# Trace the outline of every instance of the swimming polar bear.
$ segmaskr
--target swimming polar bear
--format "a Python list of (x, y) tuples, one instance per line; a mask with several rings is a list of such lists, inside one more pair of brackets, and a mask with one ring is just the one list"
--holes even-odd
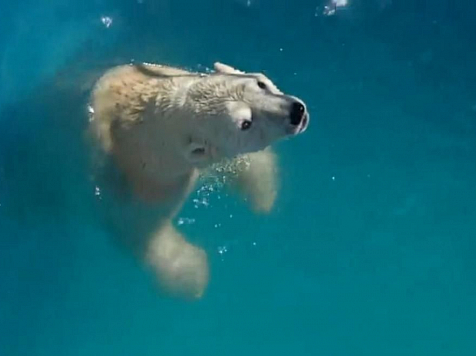
[(109, 70), (95, 83), (90, 102), (90, 128), (97, 143), (123, 177), (129, 192), (136, 200), (131, 200), (129, 206), (112, 218), (114, 224), (130, 232), (125, 239), (153, 271), (164, 290), (172, 294), (188, 298), (201, 298), (208, 284), (209, 272), (207, 256), (203, 249), (187, 241), (173, 225), (172, 221), (195, 185), (201, 173), (225, 162), (233, 169), (225, 170), (233, 187), (249, 200), (254, 211), (266, 213), (272, 209), (277, 191), (277, 157), (270, 147), (276, 141), (302, 134), (308, 126), (309, 116), (305, 103), (297, 97), (283, 94), (264, 74), (243, 72), (223, 63), (214, 63), (214, 73), (196, 73), (168, 66), (149, 64), (122, 65)]

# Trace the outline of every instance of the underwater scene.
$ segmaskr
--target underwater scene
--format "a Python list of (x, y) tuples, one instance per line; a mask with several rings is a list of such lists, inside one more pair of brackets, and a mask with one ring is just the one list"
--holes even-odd
[(433, 356), (476, 355), (476, 3), (468, 0), (148, 0), (22, 0), (0, 2), (0, 356), (40, 355), (168, 355)]

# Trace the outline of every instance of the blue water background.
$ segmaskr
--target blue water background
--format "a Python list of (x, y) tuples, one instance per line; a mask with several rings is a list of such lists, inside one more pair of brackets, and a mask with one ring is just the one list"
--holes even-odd
[[(356, 0), (330, 16), (325, 1), (244, 0), (40, 1), (0, 2), (0, 355), (355, 355), (474, 355), (476, 351), (476, 61), (476, 6), (472, 1)], [(195, 192), (178, 216), (187, 220), (182, 230), (210, 253), (212, 277), (206, 296), (197, 303), (181, 302), (158, 295), (142, 266), (114, 244), (91, 210), (94, 192), (88, 180), (80, 129), (84, 124), (76, 106), (80, 99), (60, 94), (63, 87), (85, 78), (88, 68), (135, 59), (203, 69), (218, 59), (248, 71), (264, 71), (285, 91), (301, 96), (308, 104), (312, 121), (305, 135), (277, 145), (282, 167), (282, 186), (276, 209), (270, 216), (255, 216), (241, 203), (222, 192)]]

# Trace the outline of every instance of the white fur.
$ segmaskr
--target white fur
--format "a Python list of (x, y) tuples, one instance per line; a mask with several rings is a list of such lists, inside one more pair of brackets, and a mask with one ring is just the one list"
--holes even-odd
[[(234, 162), (233, 180), (235, 188), (248, 199), (256, 212), (269, 212), (274, 204), (277, 192), (277, 159), (269, 146), (278, 140), (303, 132), (289, 126), (289, 104), (300, 99), (283, 94), (264, 74), (245, 73), (222, 63), (215, 63), (215, 74), (207, 75), (193, 73), (177, 68), (147, 64), (140, 66), (120, 66), (110, 70), (97, 82), (91, 98), (92, 112), (91, 129), (98, 143), (113, 160), (135, 196), (150, 207), (136, 207), (127, 216), (114, 218), (118, 225), (134, 225), (132, 230), (141, 236), (130, 236), (126, 238), (139, 246), (140, 256), (155, 272), (161, 285), (169, 292), (186, 297), (198, 298), (203, 295), (209, 279), (208, 262), (204, 251), (186, 240), (172, 225), (171, 221), (192, 189), (200, 172), (226, 160)], [(155, 208), (162, 211), (164, 217), (153, 218)], [(252, 122), (248, 130), (241, 129), (246, 121)]]

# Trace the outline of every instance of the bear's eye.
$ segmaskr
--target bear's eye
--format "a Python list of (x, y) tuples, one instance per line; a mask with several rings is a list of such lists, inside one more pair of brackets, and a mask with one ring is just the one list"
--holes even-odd
[(267, 85), (263, 82), (262, 81), (258, 81), (257, 83), (259, 87), (259, 88), (264, 90), (267, 89)]
[(250, 120), (246, 120), (241, 123), (241, 130), (245, 131), (249, 129), (251, 127), (252, 123)]

